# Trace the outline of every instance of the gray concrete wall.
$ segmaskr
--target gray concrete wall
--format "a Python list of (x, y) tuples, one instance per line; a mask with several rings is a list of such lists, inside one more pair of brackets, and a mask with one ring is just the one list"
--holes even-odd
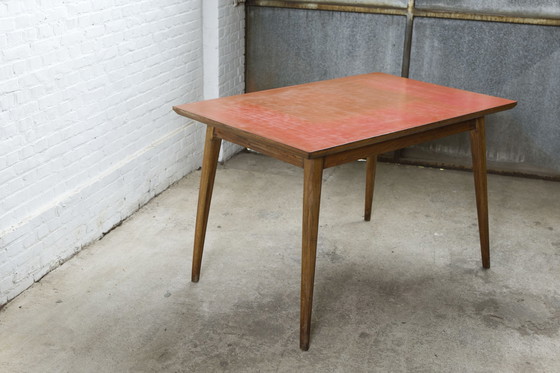
[(247, 20), (247, 68), (246, 91), (253, 91), (376, 71), (380, 71), (399, 75), (401, 70), (402, 49), (406, 17), (342, 12), (310, 11), (306, 10), (259, 7), (248, 7)]
[(560, 17), (560, 2), (557, 0), (456, 0), (452, 1), (446, 0), (415, 0), (415, 5), (417, 9), (449, 10), (481, 13), (479, 12), (520, 16), (545, 17), (543, 18)]
[[(322, 0), (321, 3), (332, 4), (344, 4), (353, 5), (357, 4), (362, 5), (370, 5), (392, 7), (406, 7), (408, 0)], [(306, 0), (290, 0), (291, 2), (298, 3), (310, 3)], [(549, 0), (554, 1), (556, 0)]]
[[(416, 0), (413, 8), (405, 9), (407, 1), (386, 1), (364, 0), (343, 2), (361, 7), (362, 12), (345, 12), (342, 4), (339, 11), (327, 1), (314, 1), (315, 5), (329, 4), (330, 10), (312, 10), (257, 6), (249, 6), (247, 17), (247, 90), (251, 91), (367, 72), (380, 71), (400, 75), (404, 60), (404, 74), (416, 79), (518, 100), (518, 106), (513, 110), (487, 117), (489, 168), (496, 171), (560, 178), (560, 2), (556, 0), (495, 0), (491, 1), (465, 0), (450, 2), (438, 0)], [(398, 156), (406, 161), (454, 166), (470, 166), (469, 142), (466, 136), (456, 136), (402, 150)], [(401, 14), (377, 14), (368, 6), (402, 8)], [(527, 17), (547, 19), (548, 25), (523, 24)], [(451, 15), (447, 18), (426, 17), (431, 11), (446, 11)], [(474, 14), (479, 20), (450, 19), (457, 14)], [(494, 22), (496, 16), (518, 17), (509, 22)], [(411, 37), (410, 50), (405, 42), (407, 31), (407, 15), (410, 22), (408, 32)], [(298, 1), (308, 7), (310, 2)]]
[[(560, 27), (423, 18), (415, 20), (409, 77), (416, 79), (518, 100), (518, 106), (513, 110), (489, 116), (487, 120), (487, 138), (488, 160), (504, 164), (509, 170), (515, 166), (520, 171), (529, 173), (533, 170), (550, 173), (560, 172)], [(470, 148), (465, 136), (459, 136), (419, 145), (413, 148), (446, 155), (470, 157)], [(407, 150), (403, 155), (413, 156), (415, 152)]]

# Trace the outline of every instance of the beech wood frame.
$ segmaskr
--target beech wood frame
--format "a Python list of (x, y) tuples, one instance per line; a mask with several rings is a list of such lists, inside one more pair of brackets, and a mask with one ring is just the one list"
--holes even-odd
[(315, 153), (308, 153), (282, 145), (252, 134), (220, 125), (216, 126), (205, 118), (199, 118), (208, 125), (206, 134), (195, 231), (192, 268), (192, 282), (198, 282), (200, 275), (202, 257), (207, 224), (220, 147), (222, 139), (253, 149), (304, 169), (302, 241), (301, 293), (300, 306), (300, 349), (309, 350), (315, 268), (318, 233), (322, 175), (324, 169), (366, 157), (366, 184), (364, 218), (367, 222), (371, 218), (376, 162), (378, 154), (462, 132), (469, 131), (471, 145), (482, 262), (484, 268), (490, 268), (487, 187), (484, 116), (479, 117), (450, 123), (440, 123), (436, 126), (400, 132), (384, 138), (377, 137), (358, 144), (354, 143)]

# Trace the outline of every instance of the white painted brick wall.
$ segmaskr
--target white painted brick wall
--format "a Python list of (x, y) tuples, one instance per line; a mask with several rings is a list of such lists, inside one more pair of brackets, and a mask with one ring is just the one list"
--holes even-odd
[[(171, 105), (203, 99), (202, 0), (48, 0), (5, 0), (0, 3), (0, 305), (5, 303), (92, 241), (98, 238), (172, 183), (199, 166), (201, 161), (204, 126), (190, 122), (172, 112)], [(243, 72), (243, 41), (238, 52), (227, 51), (233, 67), (224, 57), (218, 62), (226, 74), (218, 81), (236, 94), (242, 92)], [(238, 32), (235, 40), (243, 39), (242, 8), (227, 7), (224, 0), (224, 15), (217, 26)]]
[[(233, 7), (233, 0), (204, 0), (203, 7), (204, 47), (204, 99), (209, 99), (234, 95), (244, 93), (245, 89), (245, 81), (244, 77), (245, 63), (244, 55), (245, 51), (245, 12), (244, 5)], [(223, 140), (220, 156), (220, 160), (226, 160), (243, 148)]]
[[(236, 7), (232, 7), (233, 0), (220, 0), (219, 9), (219, 22), (220, 26), (219, 31), (219, 92), (221, 97), (244, 93), (245, 89), (245, 11), (243, 4)], [(222, 159), (228, 159), (243, 148), (228, 142), (224, 142), (221, 155)]]
[(219, 33), (219, 43), (220, 59), (219, 74), (220, 96), (227, 96), (243, 93), (245, 88), (244, 73), (245, 68), (244, 64), (245, 46), (245, 12), (243, 4), (234, 8), (231, 0), (220, 0), (219, 7), (219, 22), (220, 26)]

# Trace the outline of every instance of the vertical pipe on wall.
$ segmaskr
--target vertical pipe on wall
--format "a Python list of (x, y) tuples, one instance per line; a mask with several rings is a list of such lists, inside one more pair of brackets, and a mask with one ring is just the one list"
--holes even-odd
[(408, 0), (407, 11), (407, 21), (406, 25), (404, 42), (403, 51), (403, 55), (401, 75), (403, 77), (408, 77), (409, 75), (411, 48), (413, 28), (414, 18), (414, 0)]
[[(404, 41), (402, 59), (401, 72), (401, 76), (408, 78), (409, 76), (410, 62), (412, 42), (413, 27), (414, 21), (414, 0), (408, 0), (407, 9), (407, 21), (406, 25)], [(402, 154), (402, 150), (397, 150), (393, 152), (392, 159), (393, 162), (398, 163), (400, 159)]]

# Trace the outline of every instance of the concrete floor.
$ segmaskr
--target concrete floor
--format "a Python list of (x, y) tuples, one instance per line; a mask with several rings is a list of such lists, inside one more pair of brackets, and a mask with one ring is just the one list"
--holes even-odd
[(385, 164), (378, 167), (372, 222), (362, 221), (364, 163), (352, 163), (325, 171), (320, 226), (311, 347), (307, 353), (298, 349), (302, 170), (262, 156), (243, 152), (218, 169), (200, 283), (190, 283), (190, 261), (199, 172), (192, 173), (158, 197), (116, 229), (47, 276), (0, 311), (0, 372), (213, 372), (218, 371), (287, 372), (560, 372), (560, 183), (489, 175), (492, 269), (481, 270), (472, 175), (464, 172)]

